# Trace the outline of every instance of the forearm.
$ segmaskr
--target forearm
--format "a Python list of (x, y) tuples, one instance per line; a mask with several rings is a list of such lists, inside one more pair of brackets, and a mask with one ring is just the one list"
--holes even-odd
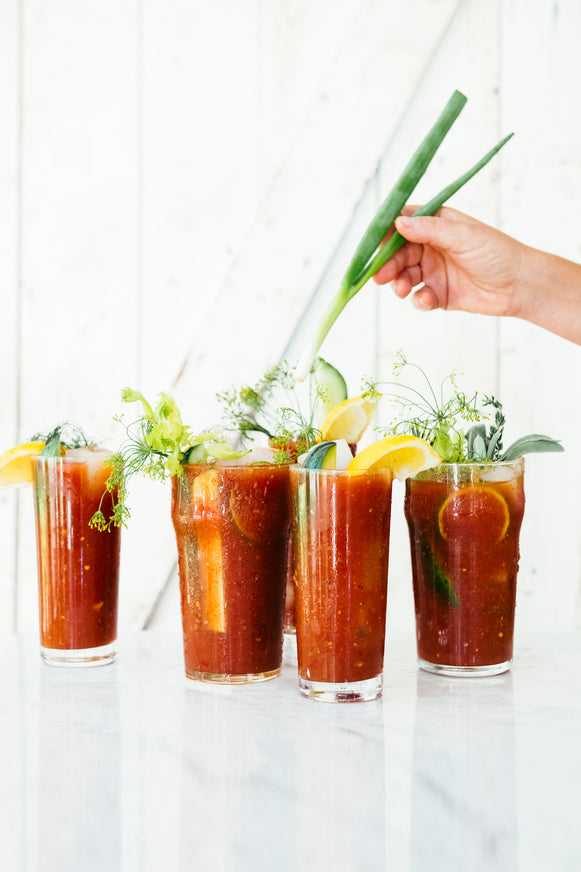
[(514, 314), (520, 318), (542, 327), (568, 340), (581, 345), (581, 265), (555, 255), (528, 248), (527, 266), (523, 276), (519, 277), (519, 291), (520, 303)]

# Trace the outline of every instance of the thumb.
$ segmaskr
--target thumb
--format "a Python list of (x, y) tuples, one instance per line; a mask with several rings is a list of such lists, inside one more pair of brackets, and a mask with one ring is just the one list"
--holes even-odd
[(397, 217), (395, 223), (396, 229), (407, 241), (416, 243), (429, 244), (441, 249), (450, 249), (458, 242), (458, 221), (449, 221), (441, 217), (429, 216), (402, 216)]

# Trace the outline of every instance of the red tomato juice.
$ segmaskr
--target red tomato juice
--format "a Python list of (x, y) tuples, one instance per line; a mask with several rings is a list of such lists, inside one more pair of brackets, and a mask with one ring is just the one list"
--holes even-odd
[[(287, 579), (285, 605), (284, 628), (284, 632), (292, 635), (296, 634), (295, 611), (295, 601), (296, 597), (293, 566), (292, 547), (292, 540), (289, 540), (289, 546)], [(293, 459), (295, 463), (299, 453), (302, 453), (307, 450), (305, 445), (299, 445), (294, 452)], [(351, 443), (349, 447), (353, 456), (355, 456), (357, 447), (356, 443)]]
[[(99, 458), (86, 462), (40, 457), (35, 460), (34, 486), (37, 541), (40, 635), (42, 648), (64, 650), (92, 649), (111, 644), (117, 639), (118, 589), (120, 545), (120, 529), (115, 527), (108, 533), (90, 528), (89, 521), (99, 506), (110, 470)], [(111, 513), (111, 495), (106, 492), (101, 507), (107, 518)]]
[(172, 481), (172, 514), (178, 553), (185, 667), (186, 674), (191, 678), (228, 683), (262, 680), (275, 676), (280, 670), (282, 657), (283, 623), (289, 529), (289, 510), (288, 466), (260, 465), (192, 465), (184, 466), (183, 474)]
[(519, 560), (519, 536), (524, 510), (523, 459), (510, 464), (482, 465), (446, 464), (420, 474), (406, 483), (405, 512), (410, 534), (418, 655), (421, 661), (439, 667), (479, 668), (510, 663), (512, 657), (517, 573)]
[(353, 475), (335, 471), (313, 470), (291, 467), (291, 486), (293, 501), (293, 556), (296, 593), (296, 627), (299, 676), (311, 682), (340, 684), (364, 681), (382, 674), (384, 655), (392, 475), (389, 470)]

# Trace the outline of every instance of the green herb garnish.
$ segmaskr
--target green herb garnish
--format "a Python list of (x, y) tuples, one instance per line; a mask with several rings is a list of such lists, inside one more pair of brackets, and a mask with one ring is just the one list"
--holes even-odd
[[(378, 386), (383, 396), (391, 399), (398, 410), (394, 422), (389, 428), (382, 428), (383, 435), (409, 434), (421, 438), (430, 443), (436, 452), (446, 462), (459, 462), (466, 459), (464, 427), (467, 422), (478, 422), (482, 420), (483, 415), (477, 404), (477, 392), (470, 396), (457, 388), (455, 372), (442, 380), (437, 392), (433, 387), (427, 375), (421, 367), (408, 361), (402, 351), (397, 351), (394, 367), (394, 375), (398, 376), (404, 368), (408, 367), (420, 374), (425, 390), (414, 388), (397, 381), (378, 382), (366, 381), (366, 391), (377, 391)], [(386, 391), (384, 387), (398, 387), (398, 392)]]
[[(338, 292), (331, 302), (323, 317), (309, 353), (304, 359), (304, 365), (298, 374), (300, 379), (304, 377), (328, 333), (347, 304), (390, 257), (405, 243), (405, 239), (395, 231), (382, 246), (383, 241), (425, 172), (439, 147), (467, 101), (467, 97), (456, 89), (435, 123), (410, 160), (366, 230), (346, 271)], [(512, 132), (490, 150), (472, 167), (415, 212), (414, 215), (432, 215), (491, 160), (513, 135)]]
[(63, 422), (57, 426), (47, 434), (37, 433), (32, 436), (32, 441), (44, 441), (45, 444), (41, 452), (41, 456), (48, 457), (61, 457), (64, 449), (72, 449), (88, 446), (89, 442), (82, 429), (76, 424), (69, 422)]
[[(468, 395), (457, 388), (455, 372), (443, 379), (436, 393), (423, 369), (407, 360), (399, 350), (394, 366), (394, 374), (398, 376), (405, 367), (413, 368), (420, 375), (426, 390), (416, 389), (395, 381), (383, 382), (366, 381), (366, 390), (375, 392), (379, 386), (383, 396), (391, 398), (398, 410), (394, 423), (390, 427), (381, 429), (384, 435), (407, 433), (422, 438), (430, 443), (443, 462), (454, 463), (511, 461), (525, 453), (560, 452), (564, 450), (560, 442), (545, 435), (533, 434), (520, 438), (503, 451), (502, 442), (506, 420), (501, 403), (493, 397), (484, 394), (480, 408), (478, 401), (478, 394)], [(398, 392), (385, 391), (383, 385), (398, 387)], [(494, 409), (493, 420), (486, 426), (490, 418), (487, 408)], [(466, 424), (472, 425), (465, 432)]]
[[(107, 465), (111, 467), (111, 473), (107, 481), (106, 490), (112, 496), (112, 516), (106, 519), (102, 511), (102, 502), (90, 522), (91, 526), (101, 530), (107, 530), (114, 526), (126, 526), (130, 513), (127, 503), (127, 483), (135, 475), (143, 475), (152, 479), (163, 481), (175, 475), (181, 476), (184, 462), (193, 462), (193, 451), (197, 451), (195, 462), (208, 462), (210, 458), (219, 459), (239, 457), (246, 453), (233, 451), (215, 430), (196, 435), (183, 423), (181, 414), (173, 398), (165, 393), (161, 393), (157, 404), (154, 408), (140, 392), (127, 388), (122, 391), (122, 401), (128, 403), (140, 402), (142, 407), (142, 415), (125, 428), (127, 437), (116, 453), (107, 459)], [(122, 415), (114, 419), (123, 424)]]
[(254, 439), (257, 434), (263, 434), (277, 451), (273, 460), (283, 463), (297, 458), (292, 446), (299, 445), (305, 452), (321, 439), (321, 435), (315, 421), (318, 402), (325, 404), (331, 389), (324, 383), (324, 378), (340, 380), (346, 397), (346, 387), (343, 378), (330, 364), (317, 358), (313, 367), (308, 401), (302, 403), (308, 405), (308, 412), (302, 408), (295, 373), (296, 368), (283, 361), (269, 368), (261, 379), (254, 386), (246, 385), (216, 394), (222, 409), (225, 429), (235, 432), (243, 446)]

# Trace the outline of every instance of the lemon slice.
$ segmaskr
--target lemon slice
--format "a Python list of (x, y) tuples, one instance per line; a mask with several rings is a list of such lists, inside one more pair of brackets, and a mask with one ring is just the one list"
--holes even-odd
[(40, 454), (45, 444), (45, 441), (36, 441), (18, 445), (3, 453), (0, 457), (0, 486), (5, 486), (21, 484), (32, 482), (33, 472), (33, 466), (32, 459)]
[(368, 426), (375, 411), (379, 397), (371, 398), (367, 396), (359, 396), (345, 400), (330, 411), (325, 419), (321, 428), (322, 440), (333, 440), (344, 439), (352, 445), (358, 442)]
[(369, 445), (354, 457), (347, 468), (347, 472), (358, 473), (385, 468), (391, 469), (395, 476), (401, 481), (421, 471), (435, 466), (441, 463), (441, 458), (425, 440), (411, 435), (402, 434), (385, 438)]
[(449, 495), (442, 505), (438, 515), (439, 530), (444, 539), (459, 539), (490, 542), (496, 544), (504, 538), (508, 529), (510, 518), (508, 506), (505, 498), (492, 487), (480, 485), (465, 487)]

